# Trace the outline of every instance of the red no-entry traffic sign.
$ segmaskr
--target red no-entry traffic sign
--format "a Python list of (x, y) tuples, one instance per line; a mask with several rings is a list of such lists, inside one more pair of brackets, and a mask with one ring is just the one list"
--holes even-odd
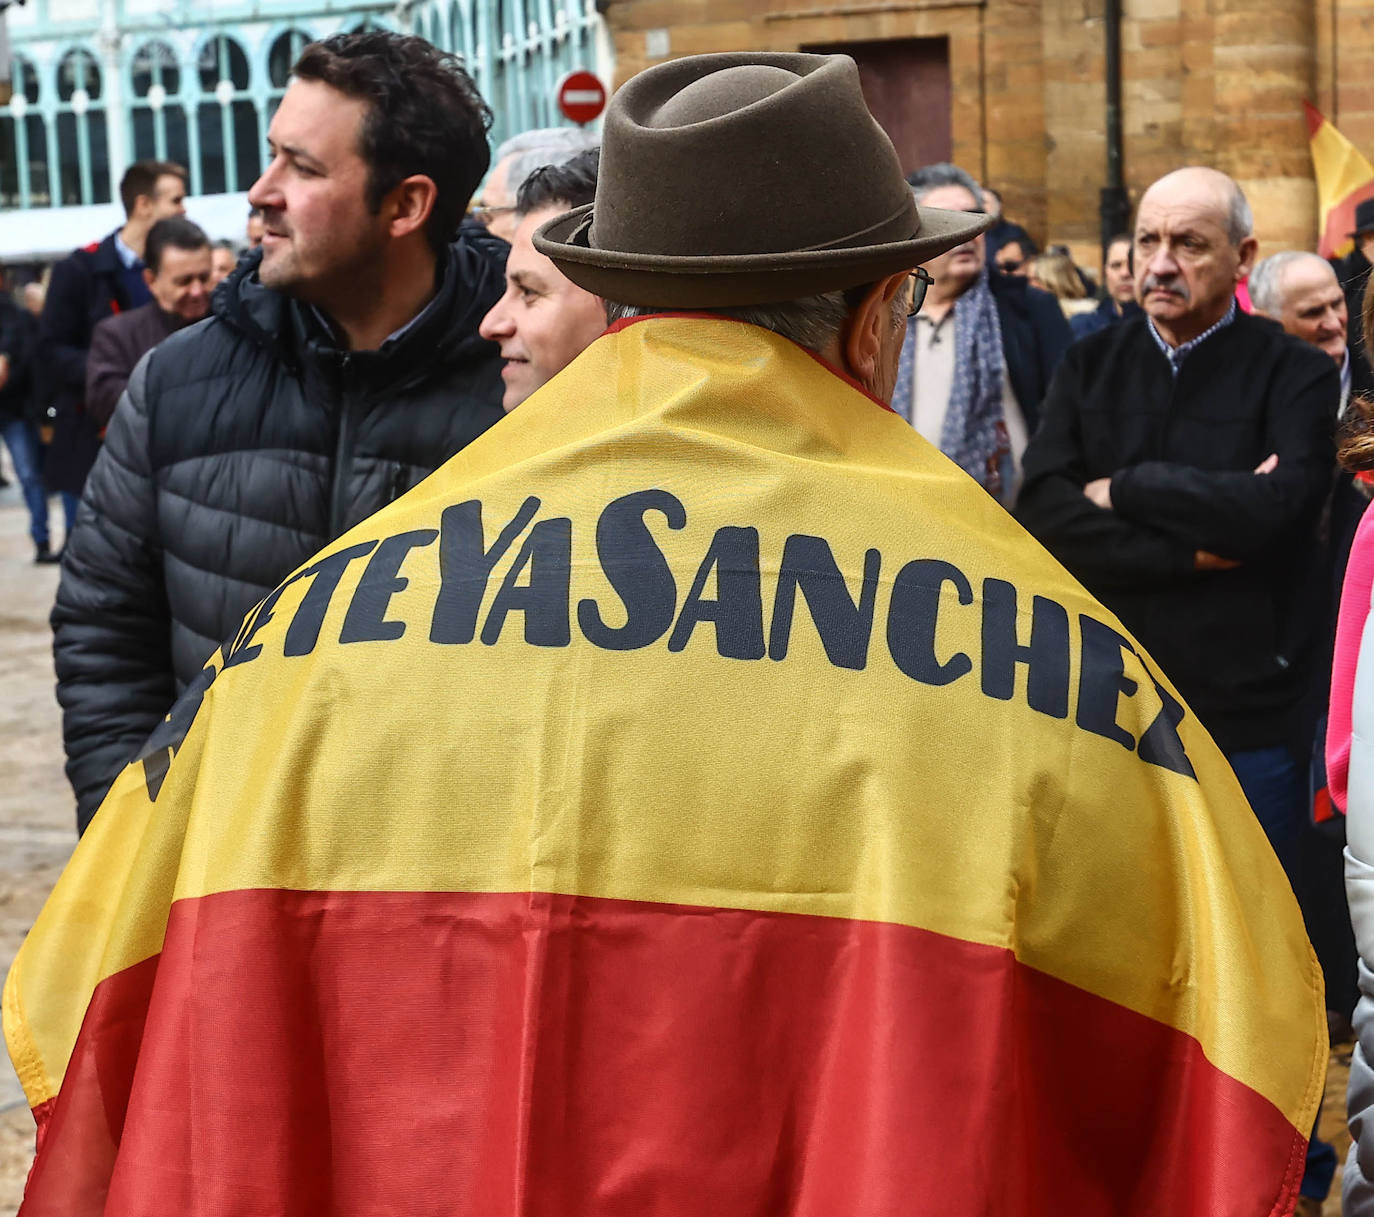
[(607, 95), (604, 85), (593, 73), (585, 70), (576, 70), (566, 75), (560, 82), (557, 89), (557, 103), (562, 114), (570, 120), (582, 124), (590, 122), (600, 115), (606, 104)]

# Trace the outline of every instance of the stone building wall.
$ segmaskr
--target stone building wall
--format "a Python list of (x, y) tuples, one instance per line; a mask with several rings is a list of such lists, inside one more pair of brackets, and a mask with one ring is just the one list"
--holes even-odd
[[(618, 81), (665, 57), (718, 50), (793, 50), (815, 45), (917, 37), (947, 37), (952, 94), (951, 133), (954, 159), (1003, 191), (1009, 212), (1040, 238), (1068, 242), (1085, 265), (1095, 265), (1099, 232), (1098, 203), (1106, 159), (1102, 0), (654, 0), (611, 0), (605, 14), (615, 41)], [(1133, 202), (1153, 179), (1181, 164), (1208, 163), (1235, 175), (1251, 199), (1263, 252), (1311, 246), (1316, 240), (1316, 197), (1301, 102), (1310, 98), (1374, 159), (1374, 0), (1124, 0), (1122, 46), (1125, 171)]]

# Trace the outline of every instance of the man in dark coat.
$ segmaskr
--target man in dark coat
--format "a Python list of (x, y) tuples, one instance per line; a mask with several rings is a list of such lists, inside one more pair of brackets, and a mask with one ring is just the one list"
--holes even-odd
[(53, 410), (53, 436), (43, 471), (49, 489), (62, 495), (69, 527), (88, 472), (100, 448), (100, 426), (85, 409), (86, 363), (94, 327), (106, 317), (141, 306), (152, 299), (142, 275), (144, 246), (149, 229), (162, 217), (185, 214), (186, 170), (171, 162), (139, 161), (130, 166), (120, 181), (120, 196), (128, 218), (122, 228), (58, 261), (53, 269), (40, 322), (40, 387)]
[(4, 289), (4, 276), (0, 273), (0, 439), (10, 453), (29, 514), (30, 534), (35, 546), (35, 562), (47, 565), (58, 560), (50, 546), (47, 497), (42, 478), (39, 435), (32, 417), (37, 334), (37, 322), (27, 309), (20, 307)]
[[(1304, 708), (1322, 636), (1320, 515), (1330, 487), (1341, 378), (1329, 355), (1236, 305), (1235, 288), (1251, 269), (1257, 248), (1249, 206), (1235, 181), (1214, 170), (1195, 166), (1166, 175), (1147, 190), (1139, 206), (1133, 243), (1137, 294), (1145, 315), (1090, 336), (1070, 348), (1045, 401), (1042, 425), (1028, 447), (1018, 514), (1025, 526), (1133, 632), (1220, 746), (1291, 881), (1296, 878), (1300, 840), (1308, 822), (1310, 729)], [(1330, 1186), (1336, 1155), (1313, 1134), (1301, 1194), (1320, 1203)]]
[(1141, 201), (1135, 239), (1136, 286), (1146, 315), (1091, 336), (1071, 348), (1046, 399), (1042, 425), (1027, 450), (1019, 514), (1028, 529), (1121, 618), (1153, 655), (1227, 755), (1285, 866), (1291, 869), (1293, 844), (1306, 818), (1305, 754), (1291, 756), (1294, 730), (1321, 622), (1304, 591), (1314, 580), (1319, 518), (1331, 481), (1340, 374), (1332, 358), (1268, 320), (1239, 311), (1233, 293), (1255, 258), (1249, 208), (1232, 180), (1213, 170), (1194, 168), (1170, 174), (1152, 186)]
[(156, 222), (147, 236), (143, 274), (153, 299), (138, 308), (105, 319), (95, 327), (87, 364), (86, 412), (102, 427), (106, 427), (135, 367), (142, 355), (174, 332), (206, 316), (209, 307), (211, 278), (211, 248), (208, 236), (199, 226), (183, 217), (170, 217)]
[(487, 167), (489, 111), (456, 60), (419, 39), (374, 32), (334, 37), (305, 49), (269, 131), (270, 163), (249, 194), (265, 218), (265, 240), (214, 293), (213, 316), (154, 347), (134, 372), (93, 472), (65, 562), (52, 623), (69, 774), (78, 798), (78, 825), (84, 829), (112, 780), (251, 607), (321, 546), (404, 493), (501, 417), (500, 355), (477, 331), (482, 316), (501, 293), (506, 245), (474, 223), (459, 224), (468, 200)]

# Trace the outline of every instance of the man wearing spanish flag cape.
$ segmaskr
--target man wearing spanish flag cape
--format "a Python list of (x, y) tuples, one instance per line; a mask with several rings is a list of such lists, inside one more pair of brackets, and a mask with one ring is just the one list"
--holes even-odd
[(595, 203), (543, 225), (536, 247), (622, 319), (516, 411), (407, 496), (320, 553), (253, 612), (113, 788), (12, 968), (3, 997), (6, 1039), (40, 1126), (24, 1214), (797, 1215), (1279, 1214), (1291, 1211), (1324, 1076), (1326, 1046), (1319, 974), (1286, 882), (1226, 764), (1148, 657), (977, 485), (886, 409), (908, 311), (924, 292), (913, 267), (982, 230), (986, 218), (916, 207), (847, 57), (738, 53), (672, 60), (636, 76), (611, 100)]

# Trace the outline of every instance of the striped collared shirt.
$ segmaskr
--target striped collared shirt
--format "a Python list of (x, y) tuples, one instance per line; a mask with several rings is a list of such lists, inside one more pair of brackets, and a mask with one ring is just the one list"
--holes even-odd
[(1172, 374), (1176, 377), (1183, 362), (1190, 353), (1208, 339), (1234, 321), (1238, 312), (1236, 300), (1233, 296), (1229, 309), (1219, 321), (1195, 338), (1176, 347), (1170, 346), (1159, 333), (1154, 324), (1152, 319), (1147, 317), (1149, 331), (1154, 341), (1169, 362)]

